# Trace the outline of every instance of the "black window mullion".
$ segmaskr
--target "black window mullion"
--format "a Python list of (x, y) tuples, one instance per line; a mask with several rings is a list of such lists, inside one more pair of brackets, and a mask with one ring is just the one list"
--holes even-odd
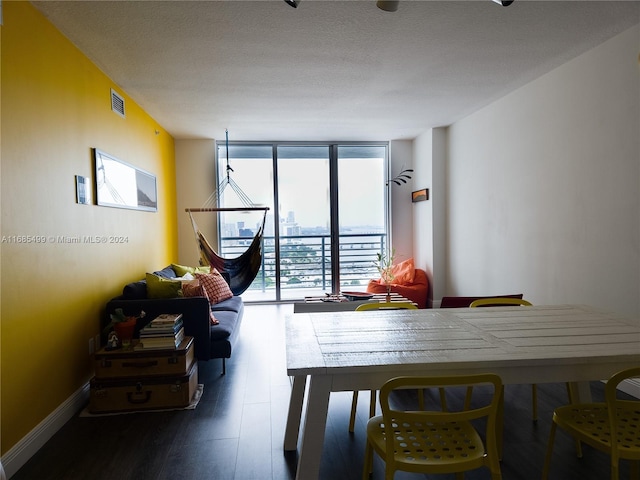
[(331, 267), (332, 293), (337, 294), (340, 290), (340, 238), (339, 223), (338, 182), (338, 145), (332, 144), (329, 149), (330, 171), (330, 226), (331, 248)]

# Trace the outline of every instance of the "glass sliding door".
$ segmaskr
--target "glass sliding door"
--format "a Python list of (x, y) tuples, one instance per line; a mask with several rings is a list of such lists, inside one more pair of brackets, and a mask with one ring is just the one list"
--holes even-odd
[[(273, 149), (271, 144), (263, 145), (246, 144), (242, 145), (229, 144), (229, 165), (232, 170), (227, 170), (227, 152), (224, 144), (218, 144), (217, 154), (218, 170), (219, 191), (219, 205), (223, 207), (244, 207), (248, 202), (269, 208), (266, 218), (263, 236), (263, 256), (262, 265), (255, 280), (243, 296), (254, 300), (269, 301), (276, 300), (275, 275), (276, 257), (274, 247), (274, 194)], [(264, 212), (240, 212), (219, 212), (218, 217), (218, 251), (223, 257), (234, 258), (240, 256), (248, 247), (262, 222)], [(229, 182), (226, 182), (228, 174)]]
[(339, 265), (340, 291), (365, 291), (369, 278), (379, 278), (374, 262), (377, 253), (384, 251), (386, 242), (387, 220), (386, 176), (387, 152), (386, 146), (339, 146), (337, 150), (339, 238)]
[[(374, 263), (377, 253), (384, 251), (387, 240), (387, 144), (339, 144), (275, 143), (264, 144), (235, 142), (229, 144), (229, 164), (232, 170), (226, 169), (226, 149), (223, 143), (218, 145), (218, 178), (222, 181), (228, 173), (232, 182), (238, 185), (253, 203), (270, 207), (264, 231), (262, 268), (251, 286), (243, 295), (245, 301), (291, 301), (348, 290), (364, 291), (369, 279), (379, 277)], [(261, 220), (261, 213), (223, 212), (218, 218), (219, 250), (224, 257), (238, 257), (251, 241)], [(239, 206), (238, 194), (228, 185), (219, 204), (226, 207)]]
[(293, 300), (312, 295), (320, 295), (331, 291), (331, 229), (330, 206), (330, 162), (328, 146), (277, 146), (277, 197), (279, 217), (280, 287), (280, 296), (282, 300)]

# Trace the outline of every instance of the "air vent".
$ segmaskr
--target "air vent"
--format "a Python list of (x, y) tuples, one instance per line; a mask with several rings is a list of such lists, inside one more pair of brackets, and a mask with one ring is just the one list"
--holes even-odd
[(111, 105), (112, 111), (125, 118), (125, 102), (124, 98), (112, 89), (111, 90)]

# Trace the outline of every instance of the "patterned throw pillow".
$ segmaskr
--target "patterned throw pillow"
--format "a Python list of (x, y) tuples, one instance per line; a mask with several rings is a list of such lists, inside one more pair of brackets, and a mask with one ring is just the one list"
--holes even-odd
[(233, 297), (233, 293), (231, 291), (229, 286), (225, 280), (215, 268), (212, 268), (209, 274), (200, 273), (196, 272), (195, 275), (200, 282), (200, 284), (206, 293), (211, 304), (215, 304), (227, 299)]
[(182, 287), (183, 297), (187, 297), (206, 296), (206, 294), (197, 280), (190, 282), (183, 282)]
[[(196, 281), (183, 283), (182, 287), (183, 297), (191, 297), (202, 296), (208, 299), (210, 307), (212, 304), (206, 292), (203, 288), (199, 283), (199, 280), (194, 280)], [(216, 325), (220, 323), (215, 317), (212, 311), (210, 311), (210, 325)]]

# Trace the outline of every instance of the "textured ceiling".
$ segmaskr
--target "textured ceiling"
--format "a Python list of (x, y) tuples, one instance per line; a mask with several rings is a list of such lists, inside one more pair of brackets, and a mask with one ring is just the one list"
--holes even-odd
[(640, 22), (640, 2), (517, 0), (507, 8), (487, 0), (461, 1), (401, 1), (397, 13), (381, 12), (372, 0), (331, 1), (303, 0), (295, 10), (281, 0), (191, 1), (159, 1), (48, 1), (32, 3), (63, 33), (127, 93), (176, 138), (223, 138), (227, 127), (232, 140), (388, 140), (413, 138), (429, 128), (447, 125), (488, 104), (619, 33)]

